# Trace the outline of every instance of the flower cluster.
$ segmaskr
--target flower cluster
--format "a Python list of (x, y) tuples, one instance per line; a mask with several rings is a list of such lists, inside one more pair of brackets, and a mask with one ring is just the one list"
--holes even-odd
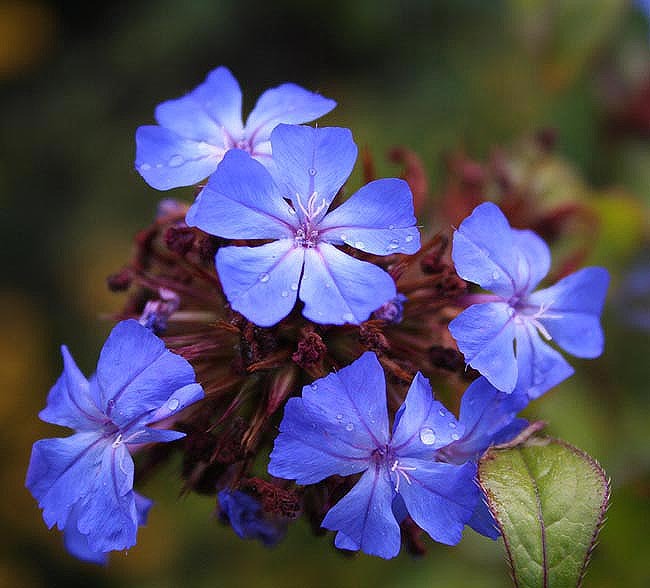
[[(331, 111), (335, 102), (289, 83), (265, 92), (243, 125), (240, 88), (228, 69), (220, 67), (187, 96), (157, 106), (157, 125), (138, 128), (136, 168), (151, 186), (161, 190), (200, 183), (192, 205), (165, 200), (153, 225), (137, 235), (134, 259), (108, 281), (112, 290), (129, 292), (126, 304), (102, 351), (95, 376), (85, 379), (64, 346), (64, 372), (50, 392), (41, 419), (74, 429), (72, 437), (36, 442), (25, 482), (43, 510), (45, 523), (63, 530), (68, 550), (82, 559), (103, 563), (110, 551), (131, 548), (152, 503), (135, 492), (133, 452), (140, 451), (138, 476), (145, 476), (175, 450), (181, 450), (184, 490), (218, 496), (219, 517), (240, 536), (273, 545), (282, 539), (290, 520), (303, 515), (315, 528), (336, 531), (335, 547), (390, 558), (397, 555), (403, 542), (411, 552), (421, 552), (423, 531), (436, 542), (458, 544), (466, 525), (493, 539), (499, 534), (475, 479), (478, 463), (488, 447), (513, 440), (528, 424), (516, 416), (533, 400), (571, 375), (572, 369), (553, 344), (577, 357), (597, 357), (604, 347), (600, 319), (609, 277), (603, 268), (587, 268), (563, 277), (555, 285), (535, 291), (551, 268), (550, 248), (531, 230), (514, 229), (496, 204), (481, 203), (461, 222), (450, 241), (446, 231), (422, 239), (415, 215), (428, 190), (417, 157), (403, 150), (395, 157), (406, 165), (403, 179), (376, 179), (369, 156), (364, 157), (364, 186), (346, 198), (346, 185), (357, 159), (357, 147), (348, 128), (301, 126)], [(264, 478), (254, 474), (271, 448)], [(434, 398), (429, 379), (443, 392)], [(474, 292), (471, 282), (491, 293)]]

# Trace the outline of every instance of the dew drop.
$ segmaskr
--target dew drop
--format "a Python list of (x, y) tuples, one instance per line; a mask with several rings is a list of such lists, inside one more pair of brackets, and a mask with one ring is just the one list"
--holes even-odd
[(283, 298), (287, 298), (289, 294), (289, 292), (285, 290), (284, 289), (281, 293), (281, 295)]
[(352, 313), (346, 313), (344, 314), (343, 314), (342, 318), (345, 322), (349, 322), (350, 323), (354, 321), (354, 317)]
[(451, 436), (451, 438), (455, 441), (459, 440), (460, 436), (456, 433), (453, 433)]
[(140, 165), (140, 170), (145, 171), (147, 171), (151, 169), (151, 165), (147, 163), (144, 163)]
[(167, 405), (170, 411), (175, 411), (180, 405), (179, 399), (173, 398), (168, 401)]
[(347, 239), (347, 235), (345, 234), (340, 234), (340, 238), (342, 241), (346, 241)]
[(495, 270), (492, 274), (492, 278), (493, 280), (497, 280), (499, 277), (499, 272)]
[(389, 230), (393, 230), (395, 228), (394, 224), (391, 224), (388, 226)]
[(443, 417), (446, 415), (446, 410), (444, 408), (440, 408), (438, 411), (439, 415)]
[(348, 423), (345, 427), (345, 429), (349, 432), (353, 431), (354, 429), (354, 425), (352, 423)]
[(317, 170), (313, 168), (309, 168), (308, 172), (310, 176), (315, 176), (317, 174)]
[(318, 385), (316, 383), (312, 383), (311, 385), (310, 383), (310, 388), (314, 391), (316, 391), (318, 389)]
[(405, 242), (409, 243), (413, 241), (414, 238), (413, 235), (407, 235), (405, 238)]
[(340, 413), (336, 415), (336, 419), (339, 421), (341, 421), (343, 418), (343, 414)]
[(293, 282), (292, 284), (291, 282), (290, 289), (293, 291), (297, 291), (298, 289), (298, 284), (297, 282)]
[(259, 275), (259, 281), (264, 283), (269, 281), (270, 277), (268, 273), (263, 273)]
[(168, 164), (172, 167), (178, 167), (184, 163), (185, 159), (180, 155), (173, 155), (169, 160)]
[(435, 443), (436, 437), (434, 431), (430, 428), (426, 427), (421, 429), (419, 434), (421, 442), (425, 445), (431, 445)]
[(451, 429), (455, 429), (457, 428), (457, 424), (455, 422), (451, 421), (448, 423), (448, 427)]
[(365, 247), (365, 243), (362, 241), (357, 241), (354, 243), (354, 247), (358, 249), (362, 249)]

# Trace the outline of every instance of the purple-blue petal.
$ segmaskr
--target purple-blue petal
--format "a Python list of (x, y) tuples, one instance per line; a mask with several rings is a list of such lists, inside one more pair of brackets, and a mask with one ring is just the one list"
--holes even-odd
[(213, 145), (207, 142), (184, 138), (167, 128), (156, 126), (140, 126), (136, 132), (136, 154), (135, 167), (149, 185), (159, 190), (166, 190), (182, 186), (190, 186), (206, 178), (216, 169), (226, 150), (223, 145)]
[(525, 395), (531, 399), (537, 398), (572, 375), (574, 371), (564, 358), (546, 342), (542, 340), (534, 324), (527, 322), (517, 325), (516, 331), (516, 344), (518, 375), (515, 391)]
[(303, 315), (314, 322), (322, 324), (342, 324), (347, 323), (358, 324), (368, 319), (372, 312), (397, 295), (395, 284), (390, 275), (376, 265), (356, 259), (340, 251), (328, 243), (319, 243), (317, 248), (305, 249), (305, 265), (299, 293), (300, 299), (305, 303)]
[(472, 305), (455, 318), (449, 325), (449, 330), (456, 341), (460, 350), (464, 354), (466, 362), (483, 375), (499, 390), (510, 392), (514, 389), (517, 379), (517, 364), (514, 351), (515, 326), (513, 318), (514, 311), (505, 301)]
[(400, 528), (392, 512), (391, 506), (394, 493), (392, 483), (385, 467), (377, 464), (366, 471), (357, 483), (326, 515), (321, 526), (334, 531), (339, 531), (343, 536), (335, 541), (337, 547), (350, 550), (361, 550), (370, 555), (374, 555), (387, 559), (395, 557), (400, 551)]
[(443, 449), (446, 459), (457, 464), (470, 460), (478, 460), (488, 447), (501, 440), (501, 433), (515, 421), (517, 413), (525, 408), (528, 403), (528, 398), (525, 394), (516, 392), (509, 394), (500, 391), (490, 384), (486, 378), (482, 377), (476, 380), (467, 388), (461, 400), (460, 415), (459, 419), (464, 428), (464, 433), (461, 438)]
[(365, 470), (369, 466), (370, 452), (367, 446), (356, 446), (349, 442), (347, 436), (345, 416), (350, 419), (350, 415), (343, 415), (339, 428), (341, 436), (332, 436), (333, 425), (328, 418), (315, 419), (313, 407), (308, 411), (302, 398), (290, 398), (285, 405), (284, 415), (280, 427), (280, 433), (275, 440), (268, 468), (269, 474), (276, 477), (295, 480), (299, 484), (313, 484), (334, 474), (349, 475)]
[(547, 274), (550, 268), (551, 260), (550, 251), (547, 244), (536, 234), (529, 230), (518, 230), (512, 229), (513, 239), (518, 255), (518, 266), (516, 275), (516, 279), (518, 287), (517, 293), (520, 295), (526, 295), (533, 291), (534, 289)]
[(476, 207), (470, 216), (464, 219), (458, 229), (454, 232), (452, 256), (458, 275), (468, 281), (478, 284), (483, 288), (507, 299), (519, 291), (520, 285), (517, 280), (519, 260), (513, 232), (506, 218), (498, 207), (489, 201)]
[(305, 217), (301, 210), (301, 205), (306, 208), (310, 197), (316, 192), (316, 202), (321, 209), (319, 215), (311, 220), (317, 222), (321, 219), (337, 193), (349, 176), (352, 170), (357, 157), (357, 149), (349, 129), (332, 127), (316, 128), (281, 124), (275, 128), (271, 136), (273, 157), (277, 171), (277, 177), (284, 196), (291, 199), (301, 220)]
[(233, 149), (228, 152), (217, 170), (211, 177), (186, 215), (186, 221), (189, 226), (196, 226), (210, 234), (226, 238), (239, 239), (278, 239), (293, 237), (296, 217), (288, 203), (284, 200), (268, 171), (244, 151)]
[(227, 247), (219, 249), (216, 256), (216, 267), (225, 294), (232, 308), (257, 325), (263, 327), (272, 326), (290, 313), (295, 304), (303, 267), (304, 249), (300, 247), (294, 247), (294, 239), (283, 239), (256, 247)]
[(501, 534), (495, 520), (486, 503), (484, 496), (478, 502), (475, 510), (472, 516), (467, 523), (474, 531), (491, 539), (495, 540), (499, 538)]
[(64, 371), (48, 394), (46, 406), (38, 415), (43, 421), (71, 428), (80, 431), (97, 429), (106, 419), (99, 409), (91, 392), (89, 382), (81, 372), (69, 352), (67, 346), (62, 346), (61, 350), (64, 364)]
[(154, 413), (149, 418), (147, 423), (154, 423), (170, 417), (178, 413), (190, 405), (200, 400), (204, 397), (204, 392), (200, 384), (194, 383), (185, 386), (175, 391), (163, 405)]
[(319, 234), (321, 239), (333, 244), (346, 244), (366, 252), (381, 255), (400, 253), (412, 254), (420, 249), (420, 236), (413, 210), (413, 197), (408, 184), (403, 180), (391, 178), (376, 180), (364, 186), (340, 206), (325, 216), (319, 224)]
[(595, 358), (603, 352), (604, 338), (600, 322), (600, 316), (604, 303), (609, 282), (609, 273), (602, 267), (587, 267), (564, 278), (549, 288), (535, 292), (528, 299), (528, 304), (540, 308), (539, 321), (548, 331), (557, 344), (572, 355), (583, 358)]
[(185, 359), (167, 350), (162, 340), (135, 320), (128, 320), (118, 323), (110, 334), (101, 352), (97, 368), (97, 380), (102, 392), (104, 412), (121, 428), (132, 426), (135, 419), (144, 419), (146, 423), (151, 411), (156, 410), (172, 396), (177, 390), (195, 382), (194, 370)]
[(88, 537), (80, 532), (77, 528), (80, 505), (78, 502), (73, 508), (66, 523), (64, 531), (64, 543), (68, 552), (80, 560), (101, 565), (108, 564), (108, 552), (96, 551), (91, 550), (88, 544)]
[(429, 383), (419, 371), (413, 379), (404, 402), (396, 416), (391, 444), (392, 449), (398, 457), (410, 457), (433, 458), (437, 449), (451, 443), (462, 436), (464, 428), (449, 411), (445, 409), (441, 403), (435, 400)]
[(64, 438), (43, 439), (36, 442), (33, 446), (26, 478), (26, 485), (43, 510), (43, 518), (49, 528), (56, 524), (59, 529), (63, 529), (74, 504), (90, 494), (93, 480), (100, 473), (104, 451), (111, 441), (94, 432), (83, 432)]
[(260, 143), (268, 140), (273, 129), (280, 123), (296, 125), (313, 121), (329, 112), (336, 106), (336, 102), (291, 83), (286, 83), (265, 91), (259, 98), (246, 123), (245, 132), (247, 138), (252, 144), (254, 149)]
[(455, 545), (460, 541), (464, 525), (471, 519), (480, 498), (480, 492), (474, 479), (476, 472), (476, 465), (471, 462), (459, 465), (438, 462), (422, 459), (405, 458), (399, 460), (399, 466), (407, 471), (409, 481), (401, 480), (398, 492), (403, 498), (411, 518), (436, 541), (450, 545)]

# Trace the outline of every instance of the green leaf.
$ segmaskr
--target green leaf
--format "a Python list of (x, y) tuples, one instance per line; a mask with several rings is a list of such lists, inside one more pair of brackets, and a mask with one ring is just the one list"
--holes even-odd
[(488, 505), (499, 525), (511, 567), (514, 585), (519, 588), (574, 588), (580, 585), (608, 504), (610, 489), (606, 474), (595, 460), (580, 450), (562, 441), (548, 438), (531, 438), (520, 446), (504, 449), (492, 448), (479, 463), (479, 482), (487, 497)]

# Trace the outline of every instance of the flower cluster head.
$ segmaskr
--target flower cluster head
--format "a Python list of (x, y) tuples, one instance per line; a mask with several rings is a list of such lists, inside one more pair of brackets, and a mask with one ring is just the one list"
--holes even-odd
[[(329, 112), (336, 103), (288, 83), (263, 93), (244, 125), (241, 116), (241, 91), (230, 71), (220, 66), (187, 96), (158, 105), (155, 125), (137, 129), (136, 168), (152, 187), (163, 190), (205, 182), (191, 206), (166, 198), (153, 224), (137, 235), (133, 260), (108, 281), (113, 291), (128, 291), (128, 300), (102, 350), (95, 374), (87, 380), (63, 346), (64, 372), (49, 393), (42, 420), (74, 429), (72, 436), (35, 442), (25, 482), (42, 509), (46, 525), (62, 529), (68, 550), (81, 559), (104, 563), (110, 551), (131, 548), (153, 502), (135, 492), (133, 452), (187, 436), (182, 445), (184, 489), (218, 496), (219, 517), (241, 538), (258, 539), (270, 547), (282, 539), (290, 520), (302, 514), (316, 526), (336, 531), (335, 546), (391, 559), (399, 553), (402, 540), (412, 552), (422, 553), (421, 532), (444, 544), (457, 544), (466, 525), (493, 539), (500, 535), (476, 481), (477, 466), (488, 447), (517, 439), (528, 423), (517, 416), (530, 402), (572, 374), (572, 368), (549, 341), (577, 357), (597, 357), (604, 346), (599, 320), (609, 279), (604, 268), (585, 268), (545, 289), (534, 291), (551, 267), (548, 245), (532, 231), (513, 229), (495, 204), (483, 203), (464, 219), (450, 242), (444, 231), (421, 242), (414, 212), (413, 192), (421, 203), (428, 190), (418, 157), (402, 148), (406, 179), (376, 179), (370, 155), (363, 160), (364, 187), (344, 199), (344, 188), (359, 154), (350, 129), (300, 126)], [(460, 409), (457, 419), (433, 394), (428, 379), (446, 380), (443, 390)], [(267, 479), (256, 476), (271, 447)], [(493, 293), (468, 294), (470, 281)], [(452, 190), (461, 211), (471, 202)], [(152, 470), (165, 456), (144, 463)], [(210, 400), (182, 410), (205, 396)]]
[(551, 340), (568, 353), (583, 358), (594, 358), (602, 353), (604, 342), (600, 319), (609, 280), (608, 271), (599, 267), (587, 267), (564, 278), (549, 288), (533, 291), (550, 270), (550, 250), (541, 238), (531, 231), (512, 229), (497, 205), (488, 202), (480, 205), (461, 224), (454, 234), (452, 255), (457, 272), (464, 279), (477, 284), (495, 294), (468, 296), (469, 301), (476, 301), (450, 323), (449, 328), (468, 364), (485, 376), (497, 389), (507, 392), (517, 389), (532, 398), (536, 398), (571, 375), (573, 370), (560, 353), (546, 343)]
[(419, 232), (415, 224), (411, 191), (404, 180), (382, 179), (369, 183), (330, 213), (329, 207), (351, 172), (357, 157), (357, 148), (348, 129), (278, 125), (271, 135), (274, 175), (242, 149), (229, 152), (187, 213), (186, 222), (212, 235), (230, 239), (272, 240), (256, 247), (234, 246), (220, 248), (216, 255), (216, 268), (225, 294), (232, 307), (258, 326), (267, 327), (277, 323), (291, 312), (298, 297), (304, 304), (303, 315), (315, 323), (328, 324), (360, 323), (383, 304), (397, 296), (394, 278), (374, 264), (357, 259), (335, 247), (345, 245), (363, 252), (381, 256), (403, 253), (412, 254), (420, 248)]
[(225, 153), (231, 149), (244, 150), (257, 160), (268, 166), (271, 162), (271, 146), (269, 140), (271, 132), (279, 123), (300, 124), (312, 121), (326, 114), (336, 106), (335, 102), (289, 82), (268, 90), (261, 95), (244, 125), (242, 121), (242, 94), (238, 83), (227, 68), (219, 67), (208, 74), (204, 82), (185, 96), (161, 103), (154, 111), (158, 126), (142, 126), (136, 132), (136, 168), (150, 186), (160, 190), (192, 185), (204, 179), (214, 172)]
[(130, 453), (145, 444), (173, 441), (183, 437), (185, 433), (154, 427), (203, 397), (202, 387), (196, 383), (193, 369), (187, 361), (166, 349), (164, 343), (150, 331), (134, 320), (120, 322), (112, 331), (101, 352), (95, 376), (88, 379), (82, 374), (65, 346), (62, 347), (64, 371), (48, 395), (46, 408), (39, 413), (41, 420), (73, 429), (75, 433), (69, 437), (39, 440), (34, 444), (25, 482), (43, 510), (43, 517), (48, 527), (56, 526), (64, 532), (66, 545), (73, 554), (88, 561), (104, 562), (109, 551), (127, 549), (135, 544), (138, 526), (144, 523), (152, 502), (133, 490), (134, 463)]

